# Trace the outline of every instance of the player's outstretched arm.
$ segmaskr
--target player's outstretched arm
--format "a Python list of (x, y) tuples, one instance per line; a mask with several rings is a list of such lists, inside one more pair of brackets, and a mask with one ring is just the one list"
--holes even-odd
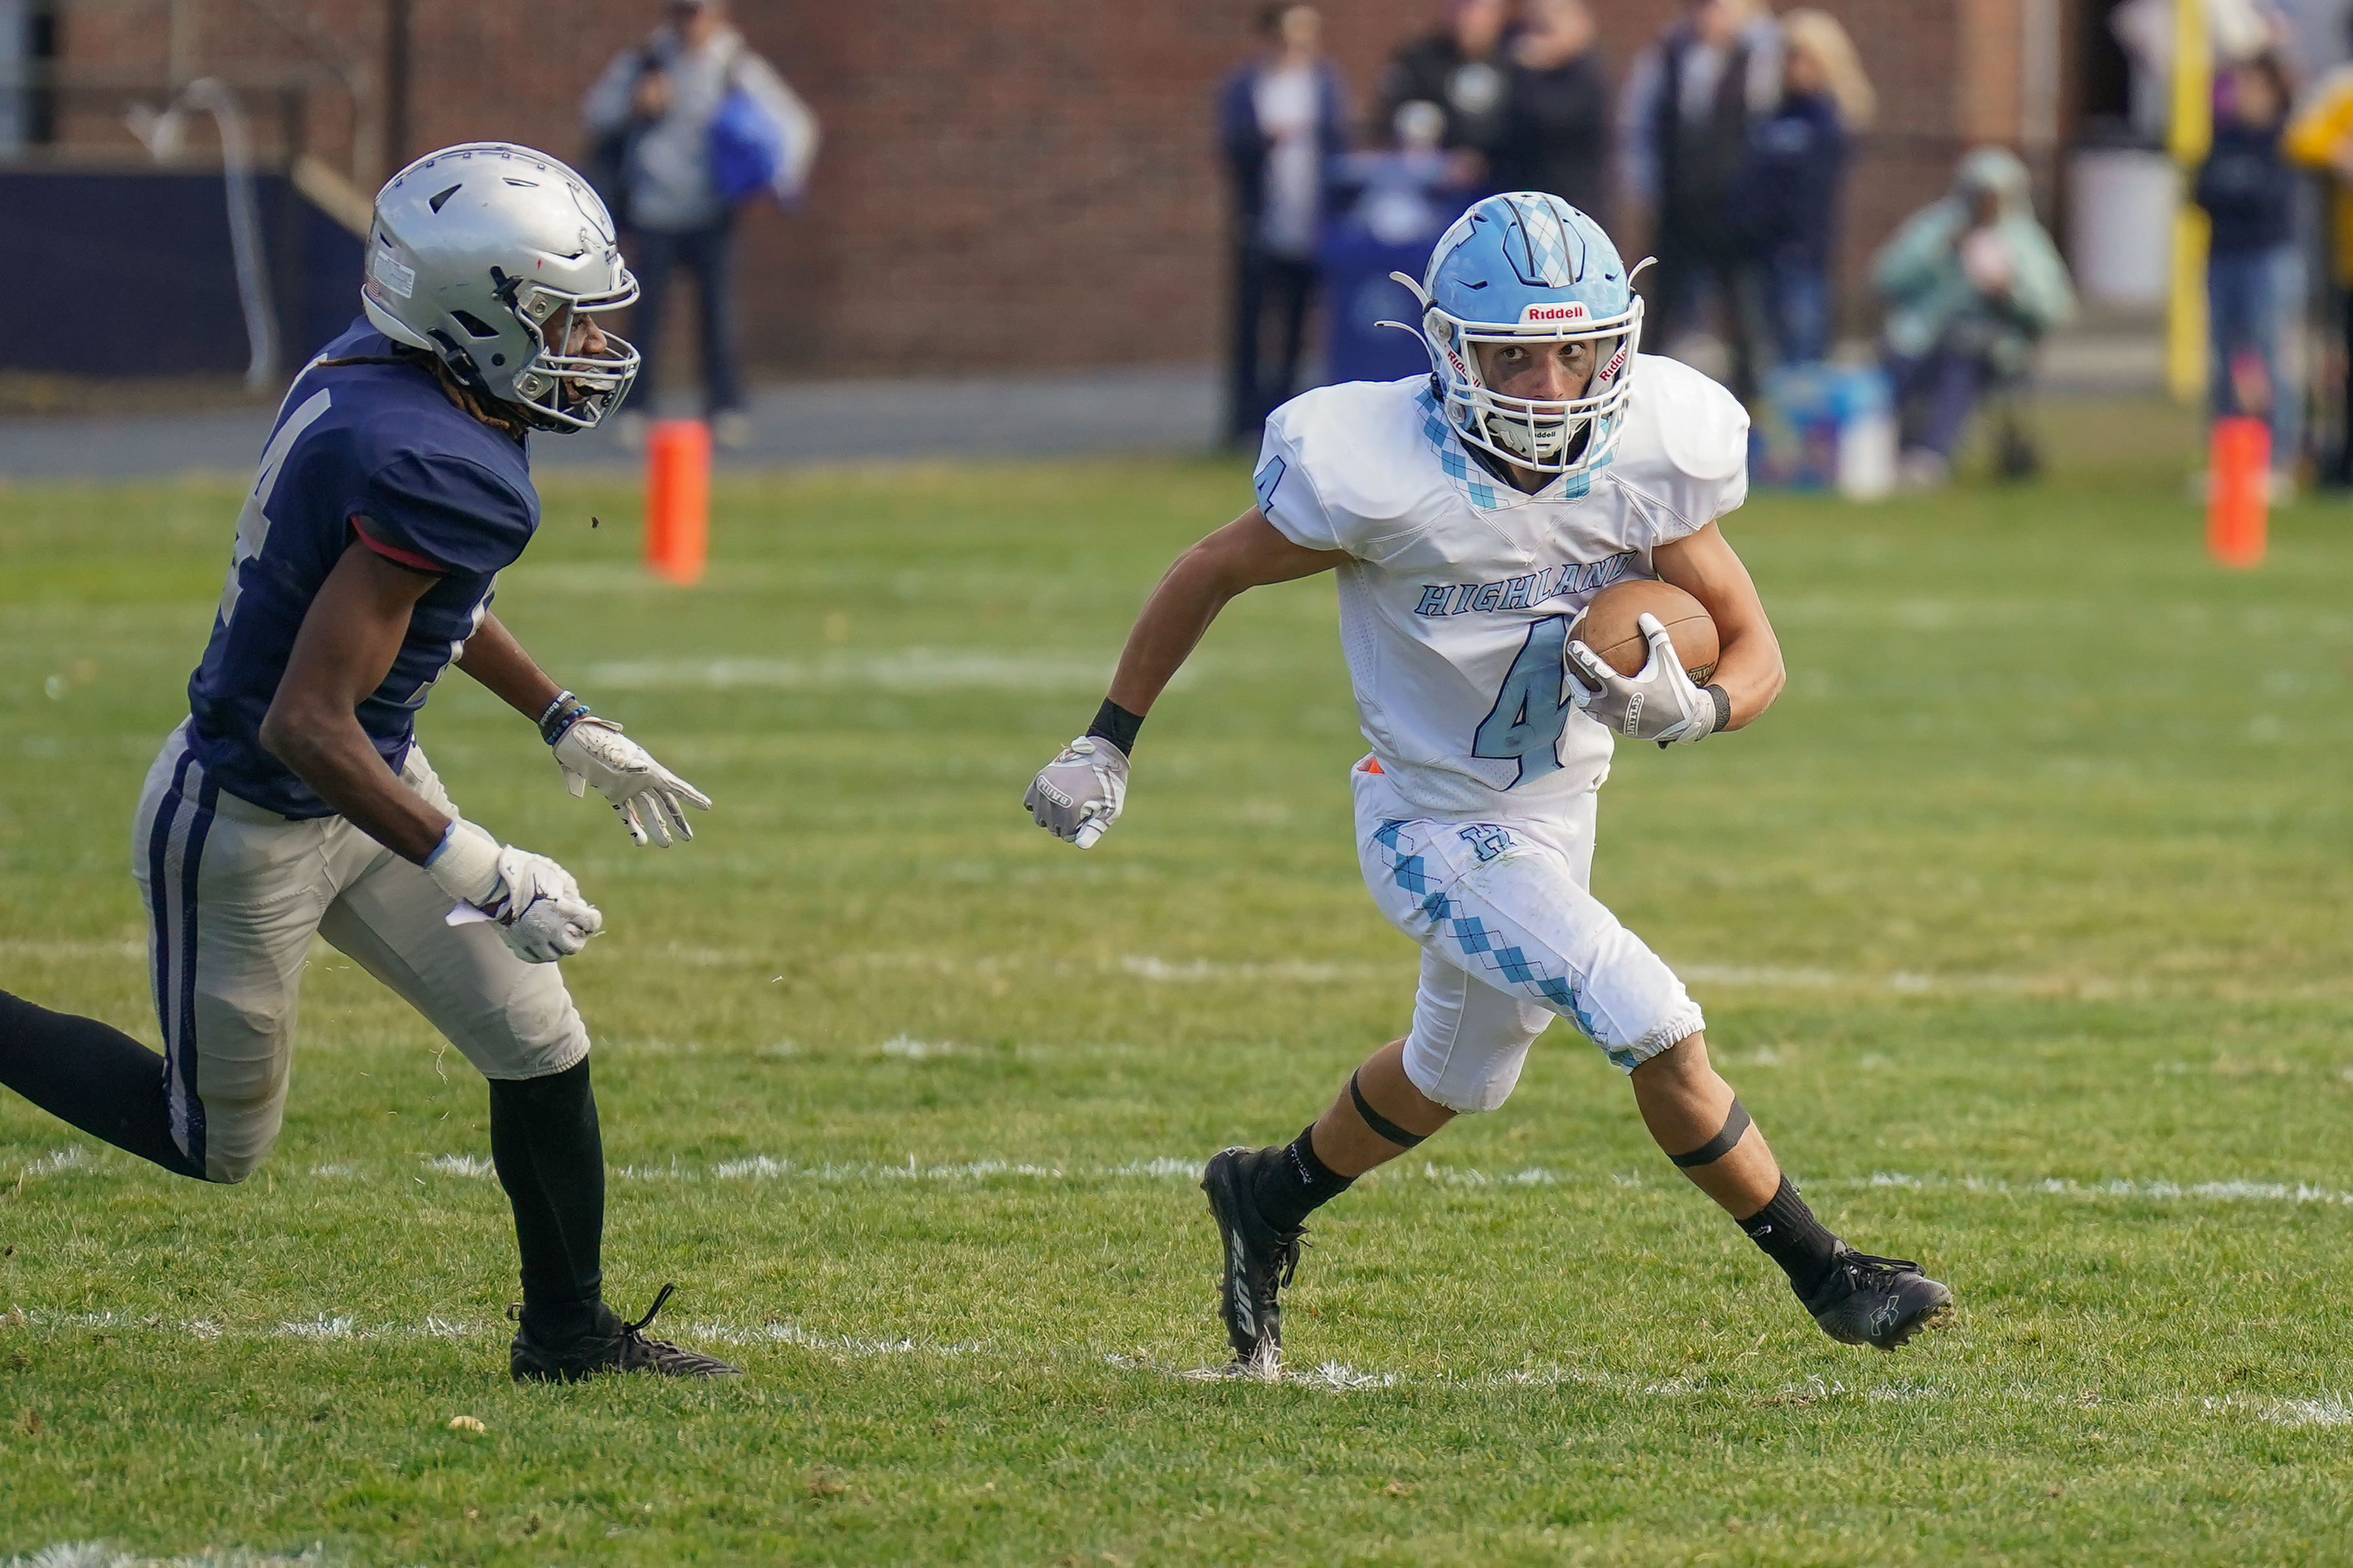
[(1713, 521), (1700, 531), (1654, 551), (1653, 564), (1661, 579), (1697, 597), (1717, 626), (1720, 653), (1710, 681), (1725, 689), (1730, 700), (1730, 717), (1724, 729), (1739, 729), (1760, 716), (1780, 694), (1786, 677), (1778, 640), (1747, 568)]
[(1130, 754), (1143, 719), (1228, 602), (1251, 587), (1303, 578), (1335, 567), (1349, 558), (1345, 552), (1309, 550), (1282, 536), (1255, 507), (1185, 552), (1158, 583), (1131, 630), (1107, 699), (1092, 726), (1036, 776), (1023, 802), (1039, 826), (1082, 848), (1091, 847), (1117, 818), (1124, 805)]
[(1148, 598), (1127, 639), (1109, 695), (1111, 700), (1139, 717), (1145, 715), (1228, 603), (1250, 588), (1299, 579), (1337, 567), (1350, 557), (1344, 552), (1310, 550), (1282, 535), (1255, 507), (1198, 542), (1176, 560)]
[(588, 705), (551, 679), (496, 616), (487, 615), (456, 662), (459, 668), (538, 725), (573, 795), (582, 797), (592, 784), (614, 808), (635, 844), (669, 847), (674, 837), (689, 841), (694, 837), (681, 812), (684, 805), (707, 811), (712, 804), (707, 795), (663, 766), (643, 746), (624, 737), (621, 724), (592, 714)]
[(356, 719), (357, 706), (382, 685), (406, 637), (414, 606), (437, 578), (400, 566), (354, 542), (330, 573), (306, 614), (258, 738), (338, 814), (379, 843), (424, 868), (455, 902), (470, 905), (495, 922), (511, 949), (531, 962), (550, 962), (579, 952), (602, 925), (601, 914), (582, 897), (575, 880), (552, 860), (505, 846), (478, 826), (452, 819), (409, 789), (390, 770)]

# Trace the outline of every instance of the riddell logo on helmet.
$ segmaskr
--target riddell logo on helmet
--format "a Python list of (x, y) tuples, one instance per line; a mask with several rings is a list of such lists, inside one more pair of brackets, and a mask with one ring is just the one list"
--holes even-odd
[(1588, 320), (1589, 315), (1587, 306), (1581, 302), (1571, 301), (1561, 303), (1535, 303), (1525, 307), (1519, 321), (1523, 325), (1539, 323)]

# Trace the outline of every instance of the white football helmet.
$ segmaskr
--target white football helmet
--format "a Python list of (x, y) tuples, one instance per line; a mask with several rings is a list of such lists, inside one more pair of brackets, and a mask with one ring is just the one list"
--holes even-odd
[(621, 403), (636, 378), (641, 357), (629, 343), (607, 332), (601, 355), (579, 352), (588, 316), (624, 308), (636, 300), (638, 287), (622, 260), (613, 220), (603, 202), (577, 174), (553, 157), (511, 143), (481, 142), (450, 147), (419, 159), (388, 181), (376, 198), (362, 296), (368, 321), (395, 342), (436, 354), (468, 387), (519, 412), (535, 428), (564, 431), (593, 427)]

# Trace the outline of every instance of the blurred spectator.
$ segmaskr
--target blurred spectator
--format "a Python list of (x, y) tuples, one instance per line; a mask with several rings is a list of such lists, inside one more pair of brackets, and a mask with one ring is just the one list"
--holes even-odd
[(1969, 153), (1957, 170), (1950, 195), (1912, 215), (1874, 261), (1874, 284), (1887, 304), (1885, 353), (1898, 400), (1904, 481), (1918, 489), (1940, 483), (1948, 472), (1951, 454), (1979, 398), (1989, 386), (2012, 386), (2023, 380), (2036, 341), (2072, 314), (2074, 298), (2064, 264), (2032, 210), (2028, 173), (2014, 153), (1987, 146)]
[[(2176, 0), (2122, 0), (2107, 13), (2107, 27), (2126, 57), (2131, 74), (2128, 91), (2129, 121), (2134, 131), (2145, 140), (2158, 143), (2166, 140), (2173, 101), (2173, 61), (2178, 28)], [(2205, 13), (2211, 59), (2225, 63), (2242, 62), (2285, 43), (2295, 30), (2289, 14), (2274, 0), (2200, 0)]]
[(2353, 65), (2339, 67), (2316, 82), (2288, 124), (2282, 145), (2286, 155), (2298, 164), (2328, 174), (2332, 185), (2332, 208), (2327, 227), (2330, 265), (2343, 334), (2338, 416), (2342, 426), (2337, 448), (2329, 456), (2322, 473), (2324, 482), (2335, 488), (2353, 487)]
[(669, 19), (640, 47), (617, 56), (583, 100), (582, 116), (597, 144), (591, 158), (619, 199), (614, 210), (631, 233), (627, 253), (642, 291), (631, 331), (645, 359), (632, 407), (620, 416), (616, 427), (625, 443), (643, 439), (645, 414), (660, 386), (661, 330), (673, 271), (681, 267), (694, 275), (700, 304), (702, 367), (714, 434), (723, 445), (740, 445), (749, 433), (738, 364), (733, 274), (734, 206), (723, 191), (713, 160), (713, 127), (739, 93), (780, 131), (793, 188), (804, 181), (817, 145), (816, 120), (803, 102), (728, 24), (725, 0), (670, 0)]
[(1555, 195), (1608, 227), (1611, 159), (1610, 87), (1608, 69), (1596, 44), (1596, 26), (1584, 0), (1527, 0), (1526, 26), (1507, 48), (1505, 108), (1493, 153), (1492, 184), (1498, 189), (1539, 191)]
[(1832, 315), (1829, 279), (1836, 255), (1837, 224), (1850, 133), (1867, 128), (1875, 111), (1875, 95), (1843, 27), (1825, 11), (1802, 8), (1783, 16), (1783, 92), (1777, 107), (1752, 125), (1747, 158), (1730, 197), (1735, 223), (1757, 270), (1763, 315), (1782, 363), (1820, 362), (1827, 354)]
[(1763, 0), (1686, 0), (1683, 16), (1633, 62), (1620, 110), (1625, 195), (1650, 214), (1659, 266), (1646, 317), (1646, 338), (1669, 353), (1685, 335), (1704, 329), (1708, 297), (1718, 305), (1718, 328), (1732, 347), (1732, 389), (1746, 400), (1756, 394), (1758, 323), (1745, 246), (1729, 216), (1729, 197), (1747, 155), (1751, 121), (1772, 110), (1783, 98), (1779, 36)]
[(1393, 380), (1419, 373), (1429, 365), (1428, 352), (1418, 333), (1396, 331), (1382, 322), (1418, 320), (1414, 300), (1390, 278), (1393, 271), (1421, 278), (1436, 241), (1469, 205), (1472, 195), (1454, 184), (1458, 160), (1440, 147), (1445, 123), (1443, 111), (1427, 100), (1400, 104), (1392, 121), (1395, 145), (1391, 150), (1352, 153), (1335, 162), (1336, 186), (1343, 195), (1355, 194), (1345, 213), (1328, 227), (1318, 258), (1324, 283), (1332, 300), (1326, 344), (1326, 372), (1330, 381)]
[(2210, 216), (2211, 229), (2208, 277), (2211, 342), (2211, 414), (2215, 417), (2238, 415), (2269, 416), (2274, 489), (2288, 489), (2301, 452), (2301, 391), (2283, 353), (2291, 324), (2301, 318), (2304, 270), (2295, 235), (2298, 174), (2286, 161), (2282, 147), (2290, 96), (2285, 69), (2268, 54), (2219, 74), (2211, 148), (2194, 185), (2194, 199)]
[(1445, 23), (1440, 28), (1402, 47), (1395, 55), (1380, 89), (1382, 121), (1394, 124), (1398, 109), (1410, 101), (1435, 103), (1446, 116), (1440, 144), (1456, 155), (1456, 183), (1482, 191), (1493, 190), (1490, 159), (1503, 132), (1509, 99), (1507, 37), (1509, 13), (1505, 0), (1447, 0)]
[[(1231, 176), (1235, 214), (1234, 312), (1228, 431), (1234, 442), (1254, 446), (1266, 415), (1296, 393), (1306, 320), (1316, 285), (1315, 251), (1325, 216), (1327, 170), (1345, 150), (1346, 113), (1344, 85), (1335, 68), (1320, 53), (1321, 16), (1311, 5), (1285, 4), (1270, 5), (1260, 17), (1266, 49), (1227, 77), (1219, 97), (1220, 144)], [(1270, 367), (1264, 347), (1271, 324), (1277, 345)]]
[[(1442, 148), (1444, 112), (1424, 100), (1399, 105), (1391, 127), (1395, 145), (1388, 150), (1349, 153), (1336, 160), (1335, 182), (1339, 195), (1354, 196), (1326, 237), (1364, 236), (1384, 246), (1429, 246), (1472, 203), (1470, 194), (1453, 183), (1456, 165)], [(1420, 268), (1399, 268), (1419, 274)]]

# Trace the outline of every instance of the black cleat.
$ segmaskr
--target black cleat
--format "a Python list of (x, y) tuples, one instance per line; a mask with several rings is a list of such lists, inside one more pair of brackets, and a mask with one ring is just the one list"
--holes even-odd
[[(716, 1359), (644, 1334), (675, 1289), (674, 1284), (665, 1284), (643, 1319), (626, 1324), (607, 1306), (598, 1303), (596, 1326), (580, 1338), (561, 1345), (544, 1345), (534, 1340), (527, 1328), (519, 1327), (511, 1347), (511, 1370), (513, 1380), (571, 1383), (603, 1373), (645, 1373), (665, 1376), (707, 1379), (743, 1376), (741, 1369)], [(508, 1316), (521, 1325), (521, 1307), (510, 1307)]]
[(1800, 1299), (1825, 1333), (1837, 1342), (1892, 1351), (1941, 1321), (1951, 1310), (1952, 1294), (1947, 1286), (1923, 1276), (1916, 1263), (1861, 1254), (1841, 1242), (1831, 1276), (1811, 1299)]
[(1279, 1233), (1261, 1218), (1252, 1195), (1251, 1167), (1256, 1160), (1280, 1156), (1280, 1150), (1253, 1151), (1233, 1146), (1209, 1160), (1200, 1184), (1220, 1231), (1224, 1260), (1219, 1290), (1219, 1311), (1235, 1352), (1234, 1372), (1271, 1378), (1279, 1371), (1282, 1352), (1280, 1290), (1291, 1284), (1299, 1258), (1304, 1226)]

